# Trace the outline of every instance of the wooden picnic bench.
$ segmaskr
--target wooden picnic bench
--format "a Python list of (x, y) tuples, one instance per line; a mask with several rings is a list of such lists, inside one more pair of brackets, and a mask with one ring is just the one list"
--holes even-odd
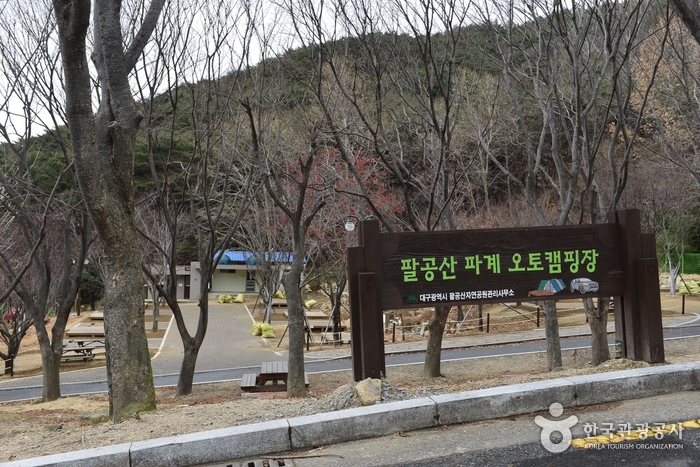
[(96, 324), (96, 322), (92, 322), (90, 323), (80, 323), (75, 326), (66, 332), (67, 337), (76, 338), (100, 337), (104, 338), (105, 334), (104, 326)]
[[(305, 314), (308, 320), (309, 319), (323, 319), (328, 320), (329, 316), (325, 313), (323, 311), (317, 310), (305, 310)], [(284, 315), (287, 319), (288, 317), (288, 311), (286, 310), (284, 311)]]
[(102, 311), (93, 311), (89, 316), (90, 319), (96, 321), (104, 321), (104, 312)]
[(98, 340), (92, 340), (86, 341), (80, 340), (72, 341), (74, 340), (63, 341), (62, 361), (74, 361), (81, 360), (85, 362), (91, 361), (95, 357), (94, 350), (106, 348), (104, 341)]
[[(246, 392), (259, 392), (286, 391), (287, 387), (288, 371), (288, 365), (287, 361), (276, 361), (272, 362), (262, 362), (260, 374), (251, 373), (242, 375), (241, 384), (241, 389)], [(309, 386), (308, 376), (304, 373), (305, 385)], [(273, 384), (267, 384), (268, 382)]]
[[(333, 326), (328, 320), (308, 319), (307, 322), (307, 328), (313, 331), (320, 331), (322, 332), (326, 330), (326, 328), (330, 331), (332, 331)], [(340, 325), (338, 329), (340, 331), (346, 330), (344, 325)]]

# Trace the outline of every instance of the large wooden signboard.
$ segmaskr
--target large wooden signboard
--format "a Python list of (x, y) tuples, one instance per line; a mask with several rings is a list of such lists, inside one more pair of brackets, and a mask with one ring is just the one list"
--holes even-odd
[(584, 296), (620, 296), (622, 289), (622, 277), (618, 232), (613, 224), (555, 227), (381, 234), (380, 239), (383, 275), (383, 309), (389, 309), (506, 301), (580, 298)]
[(348, 249), (348, 285), (350, 296), (353, 366), (355, 379), (376, 378), (385, 373), (382, 310), (530, 300), (555, 300), (592, 297), (616, 297), (615, 319), (617, 343), (622, 356), (654, 363), (664, 360), (658, 273), (653, 234), (642, 234), (638, 210), (611, 212), (608, 224), (556, 227), (428, 232), (380, 233), (378, 221), (360, 221), (358, 232), (358, 247)]

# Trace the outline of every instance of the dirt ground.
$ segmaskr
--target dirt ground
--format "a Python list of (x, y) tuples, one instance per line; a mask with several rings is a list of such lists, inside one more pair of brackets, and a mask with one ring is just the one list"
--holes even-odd
[[(0, 404), (0, 438), (2, 442), (0, 462), (175, 435), (311, 414), (360, 405), (351, 396), (352, 375), (350, 371), (309, 375), (310, 386), (306, 398), (291, 398), (282, 393), (261, 393), (253, 395), (242, 393), (239, 382), (197, 385), (190, 396), (177, 397), (174, 388), (157, 389), (157, 410), (140, 414), (119, 424), (108, 421), (108, 401), (106, 395), (67, 397), (48, 403), (37, 401)], [(383, 389), (382, 402), (386, 402), (436, 394), (471, 390), (567, 376), (642, 367), (649, 364), (624, 360), (613, 360), (595, 368), (590, 366), (590, 350), (564, 351), (564, 370), (547, 374), (545, 354), (532, 354), (493, 358), (452, 362), (442, 363), (442, 378), (423, 379), (422, 364), (390, 368)], [(666, 363), (676, 363), (700, 360), (700, 339), (666, 341)]]
[[(157, 389), (157, 410), (115, 424), (108, 420), (108, 403), (106, 395), (93, 395), (62, 398), (54, 402), (42, 403), (37, 401), (0, 404), (0, 437), (3, 446), (0, 452), (0, 462), (22, 459), (89, 448), (150, 439), (330, 411), (338, 406), (338, 398), (352, 382), (351, 371), (309, 375), (310, 386), (306, 398), (291, 398), (282, 393), (262, 393), (255, 395), (241, 393), (239, 382), (197, 385), (190, 396), (176, 397), (174, 388)], [(443, 377), (425, 380), (422, 376), (422, 364), (391, 368), (384, 386), (384, 400), (391, 401), (442, 393), (457, 392), (588, 373), (644, 367), (649, 364), (624, 360), (614, 360), (593, 369), (589, 364), (589, 351), (564, 351), (565, 370), (547, 374), (544, 354), (532, 354), (489, 359), (487, 365), (481, 360), (442, 363)], [(675, 363), (700, 360), (700, 339), (669, 341), (666, 347), (667, 363)], [(345, 408), (359, 405), (354, 401), (350, 401)]]

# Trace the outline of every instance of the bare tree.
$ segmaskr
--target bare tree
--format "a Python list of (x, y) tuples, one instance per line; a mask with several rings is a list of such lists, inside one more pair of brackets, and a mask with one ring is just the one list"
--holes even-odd
[[(378, 218), (386, 230), (393, 231), (400, 227), (416, 230), (442, 230), (455, 228), (455, 210), (459, 210), (465, 174), (471, 162), (453, 145), (463, 100), (456, 87), (459, 74), (457, 62), (470, 3), (450, 1), (414, 3), (394, 2), (379, 4), (359, 0), (329, 4), (288, 1), (285, 6), (293, 20), (295, 38), (304, 47), (311, 65), (304, 75), (298, 77), (313, 98), (323, 117), (324, 130), (355, 183), (354, 193), (370, 213)], [(388, 211), (371, 192), (368, 182), (360, 171), (358, 155), (371, 157), (387, 174), (402, 198), (400, 216)], [(440, 354), (443, 331), (449, 307), (436, 307), (430, 322), (430, 337), (424, 370), (425, 376), (438, 376), (440, 372)]]
[[(255, 171), (239, 148), (240, 122), (247, 118), (236, 103), (248, 49), (250, 19), (245, 17), (245, 9), (234, 4), (212, 1), (195, 4), (184, 2), (175, 4), (154, 36), (153, 49), (144, 54), (142, 73), (143, 88), (152, 90), (142, 97), (146, 122), (146, 137), (151, 176), (155, 188), (154, 202), (166, 232), (161, 238), (168, 237), (167, 245), (144, 229), (140, 232), (166, 265), (170, 279), (166, 288), (154, 274), (150, 266), (144, 263), (143, 271), (172, 310), (184, 347), (184, 354), (177, 385), (178, 396), (191, 393), (198, 354), (206, 334), (209, 315), (209, 286), (221, 252), (228, 247), (249, 205), (262, 187)], [(194, 239), (200, 272), (199, 291), (199, 313), (194, 333), (188, 328), (177, 299), (176, 268), (185, 228)], [(164, 89), (156, 96), (158, 88)]]
[[(480, 144), (490, 159), (528, 201), (540, 225), (582, 222), (586, 210), (592, 223), (605, 221), (608, 212), (614, 210), (626, 183), (630, 156), (640, 125), (645, 99), (635, 109), (630, 103), (636, 87), (631, 72), (634, 51), (638, 45), (650, 4), (635, 2), (578, 2), (566, 7), (563, 3), (534, 0), (494, 2), (481, 8), (482, 21), (490, 26), (492, 41), (497, 44), (498, 58), (502, 65), (502, 84), (510, 99), (517, 132), (511, 148), (523, 156), (519, 159), (504, 159), (494, 148), (486, 133), (479, 133)], [(598, 364), (610, 358), (606, 336), (607, 310), (587, 307), (593, 338), (594, 363)], [(549, 370), (562, 366), (555, 301), (545, 301), (544, 309), (546, 322)], [(596, 175), (600, 170), (597, 160), (604, 156), (608, 162), (610, 189), (604, 189)], [(556, 194), (558, 209), (553, 218), (547, 218), (542, 193)], [(477, 123), (475, 127), (484, 131), (489, 125)]]
[[(305, 206), (309, 181), (313, 166), (313, 153), (306, 160), (299, 158), (299, 176), (294, 182), (296, 194), (296, 199), (291, 198), (288, 192), (277, 192), (283, 185), (279, 183), (281, 178), (279, 173), (271, 171), (264, 175), (265, 186), (268, 192), (288, 218), (291, 224), (293, 247), (293, 254), (291, 268), (283, 274), (283, 281), (288, 302), (289, 326), (289, 372), (287, 393), (292, 396), (302, 396), (306, 394), (304, 367), (303, 345), (305, 324), (302, 292), (302, 276), (304, 268), (306, 236), (311, 223), (325, 203), (324, 197), (318, 197), (310, 207)], [(275, 178), (274, 188), (270, 179)]]
[[(129, 76), (148, 41), (166, 1), (154, 0), (144, 7), (139, 27), (126, 36), (123, 32), (124, 4), (118, 0), (53, 0), (65, 85), (66, 116), (71, 137), (74, 160), (84, 201), (106, 252), (105, 327), (108, 383), (110, 399), (110, 416), (115, 422), (139, 412), (155, 409), (155, 394), (144, 320), (143, 281), (137, 232), (134, 217), (134, 158), (137, 133), (142, 117), (137, 110), (129, 80)], [(92, 56), (99, 89), (94, 88), (87, 54)], [(98, 113), (93, 113), (93, 98), (99, 90)], [(88, 42), (88, 33), (92, 33), (92, 40)]]
[(680, 272), (684, 253), (689, 250), (693, 238), (697, 233), (698, 187), (690, 177), (679, 177), (677, 164), (662, 157), (646, 160), (644, 164), (637, 168), (630, 178), (629, 192), (624, 195), (621, 201), (628, 208), (639, 209), (642, 213), (643, 226), (646, 230), (655, 232), (660, 259), (660, 265), (669, 272), (670, 293), (675, 296), (678, 277)]
[(265, 314), (264, 321), (270, 324), (274, 294), (281, 288), (284, 269), (291, 258), (291, 246), (283, 225), (279, 222), (280, 214), (272, 199), (261, 193), (244, 218), (237, 240), (240, 245), (248, 250), (248, 271), (254, 278)]
[[(48, 4), (41, 2), (25, 5), (14, 2), (4, 7), (0, 27), (3, 31), (0, 43), (0, 59), (2, 63), (2, 82), (6, 91), (0, 110), (5, 117), (0, 126), (0, 134), (5, 141), (0, 169), (0, 187), (3, 193), (0, 201), (3, 211), (11, 215), (9, 224), (14, 230), (14, 249), (0, 252), (0, 269), (10, 281), (0, 303), (13, 291), (23, 304), (22, 308), (35, 327), (40, 347), (43, 372), (43, 400), (53, 400), (60, 397), (59, 373), (65, 327), (79, 289), (82, 269), (90, 240), (89, 220), (82, 208), (67, 141), (57, 125), (63, 122), (61, 111), (53, 113), (60, 99), (55, 88), (60, 85), (56, 54), (52, 52), (51, 38), (54, 28)], [(46, 325), (48, 314), (56, 315), (50, 336)], [(14, 325), (19, 337), (24, 330), (22, 319), (16, 319)], [(33, 138), (34, 131), (48, 131), (42, 138)], [(56, 151), (47, 156), (47, 147), (51, 147)]]
[[(264, 182), (266, 191), (287, 218), (292, 239), (292, 261), (289, 270), (285, 272), (282, 279), (288, 303), (289, 345), (287, 393), (291, 396), (306, 396), (303, 347), (305, 323), (302, 290), (302, 278), (306, 252), (307, 232), (314, 218), (325, 204), (323, 193), (326, 184), (319, 186), (312, 178), (314, 167), (314, 157), (324, 150), (316, 144), (315, 133), (311, 131), (307, 151), (294, 153), (295, 162), (283, 157), (280, 146), (270, 148), (261, 144), (262, 135), (259, 131), (260, 123), (256, 118), (257, 112), (249, 101), (242, 99), (241, 104), (248, 116), (251, 139), (252, 153)], [(273, 145), (281, 142), (273, 140)]]
[(153, 301), (153, 312), (152, 331), (157, 332), (159, 326), (160, 292), (157, 286), (169, 291), (168, 281), (176, 279), (170, 276), (170, 262), (173, 239), (171, 233), (163, 219), (163, 212), (155, 207), (146, 203), (153, 198), (148, 196), (144, 202), (137, 206), (136, 215), (137, 226), (143, 238), (141, 245), (143, 268), (148, 270), (150, 274), (145, 274), (148, 280), (148, 285)]

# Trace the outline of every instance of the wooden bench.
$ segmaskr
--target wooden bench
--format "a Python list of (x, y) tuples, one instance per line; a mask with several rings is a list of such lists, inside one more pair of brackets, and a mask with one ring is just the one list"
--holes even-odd
[(241, 389), (245, 391), (247, 390), (251, 391), (255, 391), (255, 388), (257, 384), (257, 374), (253, 373), (244, 374), (241, 380)]
[[(332, 321), (330, 324), (327, 320), (307, 319), (308, 325), (309, 326), (305, 326), (312, 331), (317, 331), (324, 332), (327, 328), (330, 333), (333, 328)], [(346, 326), (341, 325), (338, 327), (338, 331), (344, 331)]]
[(82, 361), (87, 362), (93, 360), (95, 356), (94, 354), (86, 354), (80, 353), (66, 354), (65, 351), (61, 358), (62, 362), (78, 361)]
[[(288, 371), (288, 365), (286, 361), (277, 361), (273, 362), (263, 362), (261, 366), (261, 371), (258, 376), (254, 373), (244, 374), (241, 380), (241, 389), (246, 392), (261, 392), (286, 391), (287, 387)], [(305, 372), (304, 376), (305, 380), (305, 386), (309, 386), (308, 376)]]

